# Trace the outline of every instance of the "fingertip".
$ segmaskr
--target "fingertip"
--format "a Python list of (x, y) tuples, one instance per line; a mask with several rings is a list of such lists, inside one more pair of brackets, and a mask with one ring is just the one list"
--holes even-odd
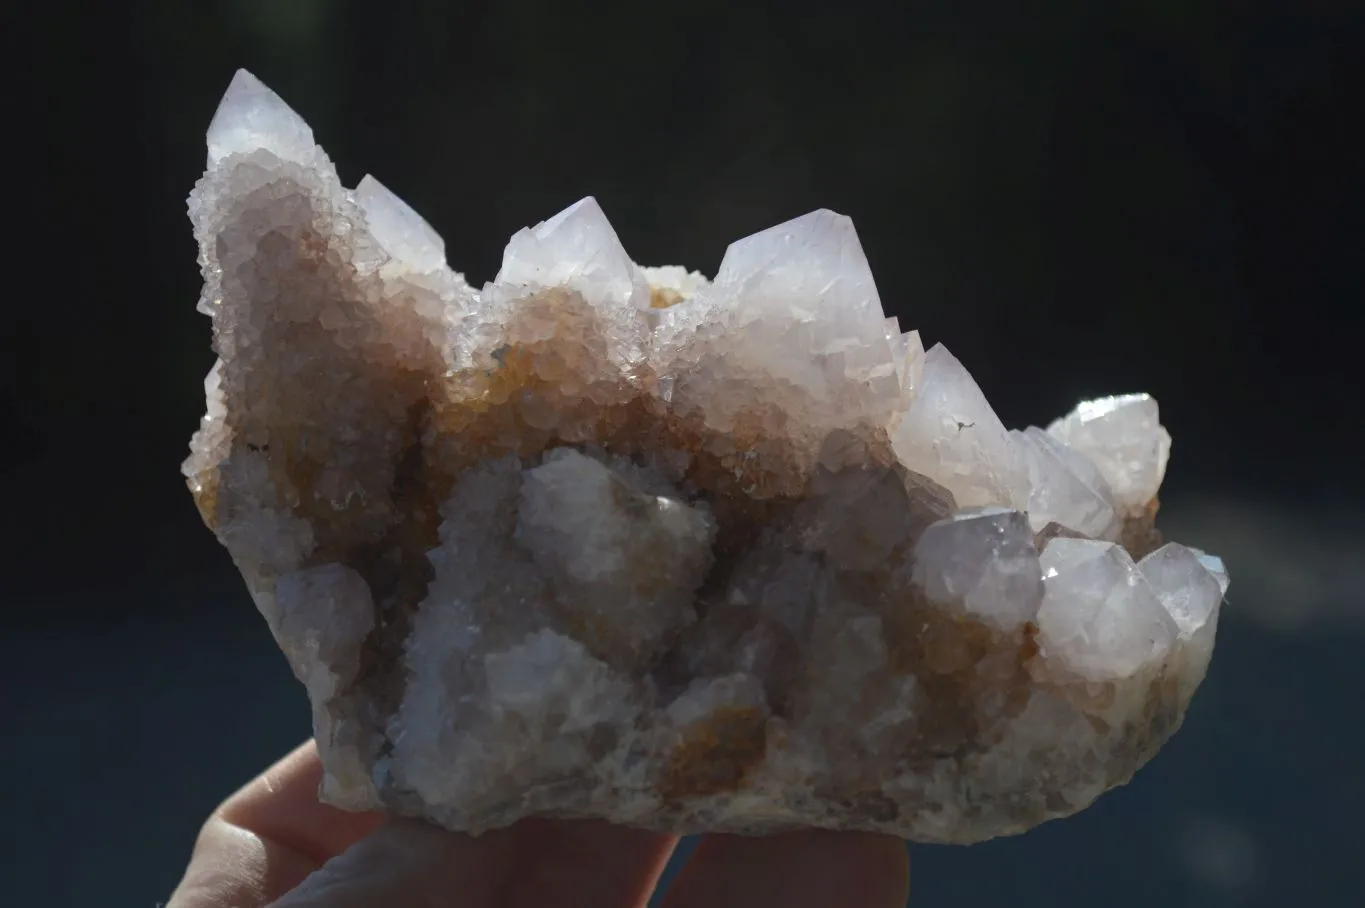
[(214, 812), (214, 816), (232, 826), (244, 829), (303, 854), (319, 865), (343, 851), (384, 824), (386, 817), (381, 811), (351, 812), (322, 803), (317, 796), (323, 770), (313, 739), (309, 739), (233, 794)]
[(318, 867), (314, 860), (286, 846), (229, 824), (217, 816), (206, 822), (197, 839), (187, 868), (165, 908), (247, 908), (269, 904), (296, 886)]

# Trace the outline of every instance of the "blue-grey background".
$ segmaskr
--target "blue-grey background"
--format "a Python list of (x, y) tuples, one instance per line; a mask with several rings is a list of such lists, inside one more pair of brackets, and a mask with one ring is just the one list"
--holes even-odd
[(203, 166), (202, 133), (235, 67), (248, 66), (306, 116), (349, 182), (370, 171), (417, 206), (446, 237), (450, 261), (478, 283), (493, 276), (507, 235), (594, 193), (636, 260), (715, 269), (727, 241), (820, 206), (854, 217), (889, 312), (954, 349), (1010, 425), (1046, 421), (1086, 394), (1145, 389), (1157, 394), (1176, 442), (1162, 512), (1170, 535), (1226, 555), (1233, 580), (1212, 672), (1180, 734), (1134, 782), (1078, 817), (970, 849), (912, 846), (912, 904), (942, 906), (1360, 906), (1365, 888), (1365, 483), (1362, 479), (1361, 315), (1365, 242), (1365, 13), (1358, 4), (1285, 0), (1013, 3), (1008, 0), (903, 3), (892, 13), (850, 2), (612, 4), (218, 0), (87, 4), (53, 0), (0, 10), (6, 79), (5, 300), (0, 368), (3, 617), (0, 621), (0, 904), (152, 906), (172, 889), (202, 817), (228, 792), (308, 733), (305, 703), (223, 553), (200, 523), (176, 472), (201, 408), (210, 326), (193, 310), (199, 283), (183, 200)]

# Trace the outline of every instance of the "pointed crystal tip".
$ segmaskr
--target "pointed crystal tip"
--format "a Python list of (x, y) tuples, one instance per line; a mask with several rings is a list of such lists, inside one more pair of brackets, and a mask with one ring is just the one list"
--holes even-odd
[(561, 285), (576, 290), (590, 298), (612, 299), (640, 309), (648, 304), (649, 292), (601, 207), (593, 197), (585, 197), (547, 220), (515, 234), (506, 246), (496, 282), (545, 286)]
[(367, 224), (375, 238), (391, 256), (421, 271), (435, 271), (445, 266), (444, 242), (438, 233), (409, 205), (371, 175), (365, 175), (354, 191), (355, 202), (364, 210)]
[(605, 214), (594, 197), (588, 196), (572, 204), (547, 220), (537, 225), (533, 230), (537, 238), (544, 239), (551, 236), (562, 227), (571, 222), (575, 222), (586, 225), (591, 225), (591, 229), (600, 230), (610, 230), (614, 233)]
[(303, 160), (315, 147), (313, 135), (307, 123), (274, 92), (248, 71), (240, 68), (235, 74), (220, 103), (207, 131), (208, 163), (210, 167), (232, 153), (246, 153), (259, 149), (266, 149), (284, 159)]
[(820, 276), (835, 276), (841, 271), (855, 271), (859, 279), (870, 281), (871, 277), (851, 218), (826, 209), (819, 209), (736, 241), (728, 247), (716, 278), (717, 283), (746, 280), (756, 275), (765, 275), (776, 269), (796, 268), (801, 272), (820, 272)]

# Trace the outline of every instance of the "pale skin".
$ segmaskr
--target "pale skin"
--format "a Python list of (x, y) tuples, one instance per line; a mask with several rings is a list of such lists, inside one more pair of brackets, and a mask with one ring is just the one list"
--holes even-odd
[[(186, 873), (166, 908), (557, 908), (644, 908), (677, 841), (675, 837), (591, 821), (527, 821), (474, 838), (410, 820), (392, 820), (379, 813), (349, 813), (319, 803), (316, 793), (322, 772), (314, 745), (309, 740), (245, 786), (214, 811), (201, 830)], [(768, 837), (706, 836), (665, 897), (664, 908), (900, 908), (906, 904), (909, 865), (904, 844), (892, 837), (859, 833), (806, 832)]]

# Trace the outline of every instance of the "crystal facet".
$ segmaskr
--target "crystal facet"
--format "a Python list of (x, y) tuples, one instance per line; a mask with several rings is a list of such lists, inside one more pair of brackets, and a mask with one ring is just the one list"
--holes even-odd
[(642, 308), (648, 304), (648, 289), (595, 199), (585, 198), (534, 228), (523, 229), (513, 236), (505, 251), (497, 282), (542, 287), (563, 287), (581, 292), (587, 299), (600, 299), (620, 307)]
[(887, 317), (851, 220), (820, 210), (732, 244), (714, 281), (680, 267), (639, 268), (590, 197), (511, 239), (496, 279), (476, 290), (448, 267), (441, 236), (372, 176), (348, 190), (300, 117), (249, 74), (238, 73), (209, 129), (209, 168), (189, 199), (218, 359), (205, 381), (206, 411), (183, 469), (203, 517), (237, 562), (256, 604), (308, 694), (324, 771), (321, 798), (349, 810), (380, 808), (474, 834), (531, 816), (590, 817), (676, 833), (820, 828), (874, 830), (939, 843), (981, 841), (1077, 811), (1131, 776), (1175, 730), (1207, 668), (1228, 574), (1217, 557), (1174, 544), (1161, 546), (1153, 523), (1170, 441), (1146, 395), (1090, 401), (1048, 429), (1008, 433), (960, 361)]
[(959, 607), (964, 614), (1011, 631), (1034, 619), (1043, 595), (1042, 570), (1027, 516), (1009, 509), (994, 508), (966, 509), (927, 528), (917, 542), (914, 561), (915, 581), (932, 601), (950, 610)]
[(903, 464), (943, 485), (953, 493), (960, 507), (999, 505), (1027, 510), (1029, 497), (1028, 476), (1016, 446), (970, 374), (941, 343), (930, 349), (924, 359), (921, 385), (903, 418), (894, 429), (892, 437), (895, 452)]
[(1202, 681), (1212, 655), (1217, 617), (1226, 587), (1226, 573), (1221, 571), (1221, 561), (1172, 542), (1149, 554), (1138, 563), (1138, 568), (1174, 621), (1178, 631), (1175, 653), (1168, 670), (1176, 673), (1188, 697)]
[(1164, 475), (1170, 451), (1171, 437), (1160, 424), (1156, 400), (1145, 394), (1131, 394), (1083, 402), (1070, 414), (1053, 422), (1047, 432), (1092, 460), (1108, 483), (1121, 510), (1128, 516), (1139, 515), (1156, 496)]
[(1086, 537), (1110, 540), (1119, 538), (1120, 524), (1113, 495), (1107, 482), (1093, 461), (1037, 427), (1011, 432), (1028, 473), (1030, 488), (1027, 510), (1035, 532), (1041, 531), (1053, 522)]
[(435, 271), (445, 266), (444, 242), (431, 226), (405, 202), (372, 176), (366, 175), (358, 184), (354, 193), (356, 202), (363, 210), (366, 222), (374, 236), (390, 255), (415, 272)]
[(1092, 681), (1123, 679), (1147, 669), (1158, 669), (1169, 652), (1178, 631), (1174, 621), (1125, 550), (1114, 542), (1056, 537), (1048, 543), (1041, 556), (1045, 595), (1038, 616), (1040, 646), (1045, 655), (1062, 671)]
[(245, 154), (264, 149), (283, 160), (306, 163), (316, 147), (311, 129), (278, 95), (245, 70), (238, 70), (230, 84), (207, 131), (208, 162), (211, 167), (230, 154)]

